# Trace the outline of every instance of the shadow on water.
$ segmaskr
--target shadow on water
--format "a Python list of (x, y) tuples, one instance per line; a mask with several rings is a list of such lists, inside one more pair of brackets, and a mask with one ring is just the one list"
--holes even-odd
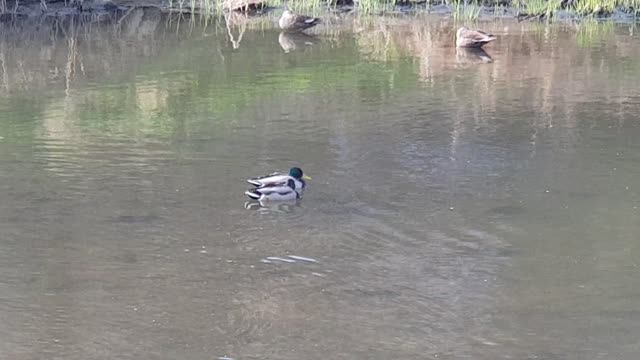
[[(639, 129), (636, 119), (639, 102), (640, 44), (626, 26), (615, 26), (599, 35), (561, 24), (548, 26), (507, 22), (481, 24), (499, 38), (481, 52), (456, 50), (453, 45), (455, 22), (435, 17), (329, 15), (310, 35), (283, 36), (276, 27), (277, 11), (258, 18), (203, 18), (136, 9), (125, 17), (95, 22), (59, 21), (1, 23), (0, 37), (0, 242), (4, 250), (0, 256), (0, 335), (3, 353), (12, 358), (44, 357), (74, 359), (101, 357), (209, 358), (227, 354), (235, 358), (323, 359), (332, 358), (405, 359), (594, 358), (594, 351), (623, 360), (637, 357), (637, 268)], [(300, 204), (246, 211), (243, 180), (254, 174), (289, 168), (301, 164), (313, 179)], [(290, 255), (316, 259), (291, 261)]]

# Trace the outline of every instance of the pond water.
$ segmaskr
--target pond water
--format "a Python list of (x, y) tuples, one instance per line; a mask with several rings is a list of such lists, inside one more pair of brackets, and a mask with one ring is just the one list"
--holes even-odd
[[(0, 38), (0, 356), (5, 359), (285, 359), (540, 359), (552, 360), (637, 359), (640, 352), (640, 122), (640, 40), (633, 26), (591, 23), (551, 25), (497, 21), (477, 25), (499, 36), (483, 53), (455, 51), (453, 20), (419, 15), (369, 18), (330, 14), (309, 38), (280, 35), (271, 17), (244, 19), (184, 21), (155, 12), (135, 11), (118, 23), (64, 24), (32, 27), (4, 24)], [(313, 178), (298, 205), (245, 208), (246, 178), (296, 166)], [(289, 254), (316, 260), (290, 262)]]

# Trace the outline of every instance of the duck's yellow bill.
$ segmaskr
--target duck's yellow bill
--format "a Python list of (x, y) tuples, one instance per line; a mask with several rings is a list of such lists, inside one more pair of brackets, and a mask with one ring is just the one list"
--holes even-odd
[(311, 180), (311, 177), (307, 176), (308, 175), (303, 175), (303, 179), (307, 180)]

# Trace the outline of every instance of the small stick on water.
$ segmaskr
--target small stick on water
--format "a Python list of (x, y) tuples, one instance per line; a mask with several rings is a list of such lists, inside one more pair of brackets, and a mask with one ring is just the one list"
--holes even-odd
[(279, 257), (267, 257), (268, 260), (281, 261), (289, 263), (295, 263), (296, 261), (294, 260), (281, 258)]
[(314, 263), (318, 263), (318, 261), (314, 259), (300, 256), (294, 255), (288, 255), (289, 258), (302, 261), (312, 262)]

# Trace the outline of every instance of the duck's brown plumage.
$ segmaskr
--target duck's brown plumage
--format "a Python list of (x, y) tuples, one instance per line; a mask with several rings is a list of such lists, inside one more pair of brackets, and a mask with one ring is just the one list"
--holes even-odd
[(471, 30), (466, 27), (462, 27), (457, 30), (456, 37), (456, 46), (460, 47), (479, 48), (488, 43), (497, 39), (494, 35), (478, 30)]
[(317, 40), (312, 36), (306, 34), (302, 32), (289, 32), (283, 31), (279, 34), (278, 41), (281, 47), (286, 54), (294, 50), (308, 46), (314, 45)]
[(279, 20), (279, 25), (282, 30), (291, 32), (298, 31), (302, 31), (307, 29), (316, 25), (320, 22), (319, 18), (310, 17), (305, 15), (296, 14), (287, 9), (283, 13)]

